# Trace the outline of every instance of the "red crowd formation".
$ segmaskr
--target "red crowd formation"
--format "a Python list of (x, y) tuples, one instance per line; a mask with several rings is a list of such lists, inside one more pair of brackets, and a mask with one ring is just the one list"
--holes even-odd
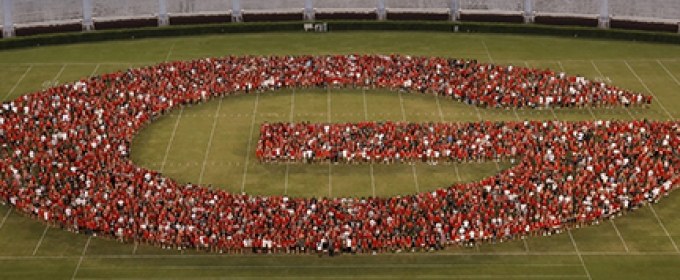
[(2, 104), (0, 111), (0, 199), (20, 211), (67, 229), (172, 248), (192, 248), (226, 252), (240, 252), (252, 250), (306, 252), (327, 249), (341, 249), (363, 252), (420, 248), (434, 248), (480, 240), (502, 240), (525, 234), (560, 229), (578, 222), (592, 221), (660, 197), (678, 183), (678, 152), (671, 147), (679, 147), (678, 124), (640, 121), (563, 123), (559, 122), (436, 124), (367, 123), (339, 125), (265, 124), (257, 156), (269, 160), (300, 160), (305, 151), (312, 151), (314, 158), (329, 158), (329, 151), (367, 161), (425, 158), (431, 160), (431, 150), (442, 160), (517, 158), (519, 165), (481, 182), (455, 185), (432, 192), (392, 198), (301, 198), (248, 196), (189, 184), (181, 184), (132, 163), (128, 157), (130, 141), (143, 126), (172, 109), (226, 95), (285, 87), (338, 86), (359, 86), (436, 92), (473, 104), (489, 106), (621, 106), (649, 102), (646, 96), (601, 84), (544, 71), (481, 64), (474, 61), (400, 56), (346, 56), (234, 57), (168, 63), (104, 75), (26, 95)]

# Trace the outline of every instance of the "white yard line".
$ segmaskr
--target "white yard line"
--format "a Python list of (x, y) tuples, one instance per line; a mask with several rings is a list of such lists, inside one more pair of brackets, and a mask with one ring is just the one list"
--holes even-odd
[(248, 143), (246, 153), (246, 162), (244, 165), (244, 170), (242, 179), (242, 183), (241, 192), (245, 192), (245, 186), (247, 178), (247, 174), (248, 170), (250, 154), (252, 142), (252, 136), (254, 129), (257, 112), (258, 107), (259, 103), (259, 92), (256, 93), (256, 98), (252, 116), (250, 131), (248, 135)]
[(39, 248), (43, 241), (45, 236), (49, 229), (49, 225), (46, 225), (45, 229), (42, 234), (42, 235), (32, 253), (32, 254), (34, 257), (39, 249)]
[(623, 245), (626, 252), (629, 252), (629, 249), (621, 234), (613, 219), (610, 219), (610, 221), (617, 234)]
[(657, 60), (657, 62), (665, 71), (676, 83), (676, 84), (680, 85), (680, 82), (667, 68), (660, 60)]
[(579, 259), (586, 274), (588, 279), (592, 280), (592, 278), (586, 265), (581, 254), (575, 241), (572, 234), (570, 229), (567, 229), (568, 234), (571, 240), (577, 255)]
[[(417, 172), (415, 165), (415, 163), (411, 163), (412, 171), (414, 179), (414, 183), (416, 190), (416, 192), (420, 192), (419, 190), (419, 186)], [(400, 102), (400, 105), (402, 113), (402, 118), (405, 123), (406, 121), (406, 115), (404, 105), (404, 103), (401, 91), (399, 91), (398, 94)]]
[(649, 88), (646, 84), (634, 70), (626, 60), (624, 60), (624, 62), (628, 68), (638, 80), (647, 91), (650, 95), (651, 94), (656, 102), (664, 111), (669, 117), (669, 119), (673, 120), (675, 119), (665, 107), (663, 104), (657, 97)]
[(72, 280), (75, 279), (85, 257), (86, 252), (89, 246), (92, 236), (89, 236), (89, 237), (85, 245), (81, 255), (78, 263), (76, 267), (72, 276)]
[[(332, 100), (331, 93), (331, 86), (329, 85), (327, 89), (328, 89), (327, 100), (327, 107), (328, 113), (327, 120), (330, 125), (332, 121), (331, 117), (332, 111), (331, 105), (332, 107), (331, 98)], [(329, 195), (329, 199), (332, 198), (332, 163), (330, 160), (328, 163), (328, 181)]]
[[(596, 115), (594, 113), (591, 108), (593, 106), (590, 104), (588, 104), (585, 106), (593, 118), (593, 119), (597, 119)], [(565, 74), (567, 72), (561, 61), (557, 61), (558, 65)], [(595, 67), (599, 74), (601, 78), (604, 78), (597, 68)], [(591, 59), (591, 63), (593, 63), (592, 61)], [(595, 66), (594, 63), (593, 66)]]
[(33, 68), (33, 64), (32, 65), (31, 63), (27, 69), (10, 90), (7, 94), (2, 101), (7, 101), (7, 98), (11, 96), (11, 95), (29, 72)]
[[(594, 62), (594, 61), (590, 60), (591, 64), (598, 73), (599, 77), (604, 80), (605, 76), (603, 74)], [(625, 111), (628, 113), (631, 118), (631, 119), (635, 119), (634, 115), (633, 115), (627, 107), (624, 107)]]
[[(334, 264), (336, 265), (247, 265), (170, 265), (153, 267), (154, 269), (165, 270), (180, 270), (184, 269), (191, 270), (201, 270), (199, 269), (212, 270), (240, 269), (257, 268), (269, 269), (274, 268), (359, 268), (443, 268), (466, 267), (580, 267), (582, 264), (564, 264), (560, 263), (550, 264), (534, 264), (530, 263), (524, 264), (467, 263), (433, 264), (402, 264), (397, 263), (393, 264), (377, 264), (355, 265), (348, 264), (344, 265)], [(124, 267), (106, 268), (96, 267), (84, 268), (81, 270), (148, 270), (148, 267), (136, 267)], [(585, 278), (585, 275), (580, 276)]]
[[(371, 163), (370, 166), (371, 184), (373, 197), (377, 196), (376, 195), (375, 179), (374, 172), (373, 163)], [(369, 120), (368, 111), (367, 102), (365, 90), (366, 89), (362, 88), (363, 100), (364, 114), (365, 120)]]
[(13, 208), (9, 208), (9, 209), (3, 218), (1, 222), (0, 220), (0, 229), (2, 228), (5, 223), (5, 222), (9, 216)]
[[(294, 118), (294, 114), (295, 94), (295, 90), (294, 88), (292, 89), (291, 100), (290, 115), (289, 119), (289, 123), (293, 124)], [(287, 195), (287, 191), (289, 182), (289, 174), (290, 164), (287, 160), (286, 164), (286, 168), (284, 184), (284, 195)]]
[(96, 64), (95, 68), (94, 69), (91, 73), (89, 77), (90, 78), (92, 78), (96, 73), (100, 67), (100, 64)]
[(170, 150), (176, 134), (176, 132), (182, 116), (184, 107), (181, 107), (178, 114), (177, 119), (174, 126), (168, 143), (166, 149), (163, 160), (161, 164), (160, 170), (161, 174), (164, 170), (165, 165), (166, 165)]
[(139, 242), (137, 241), (135, 241), (135, 242), (132, 254), (135, 255), (137, 251)]
[(375, 179), (374, 174), (373, 165), (372, 163), (368, 166), (370, 166), (371, 182), (372, 190), (373, 197), (376, 197), (376, 192)]
[(442, 109), (440, 105), (439, 96), (439, 94), (435, 93), (435, 98), (439, 114), (440, 118), (440, 121), (443, 123), (445, 123), (444, 115)]
[(652, 212), (659, 224), (662, 228), (669, 240), (672, 244), (676, 252), (680, 252), (679, 248), (678, 247), (668, 231), (658, 215), (657, 214), (652, 204), (649, 204), (649, 206), (652, 211)]
[[(559, 279), (570, 278), (586, 278), (586, 275), (569, 275), (547, 274), (515, 275), (483, 275), (474, 274), (470, 275), (435, 274), (427, 274), (425, 275), (421, 275), (417, 278), (454, 279), (531, 279), (536, 278), (540, 279), (553, 278)], [(267, 277), (270, 279), (356, 279), (356, 276), (280, 276), (275, 277)], [(240, 276), (238, 277), (191, 277), (191, 279), (208, 279), (212, 280), (223, 279), (232, 279), (236, 278), (241, 279), (262, 279), (262, 276)], [(371, 276), (361, 276), (362, 279), (394, 279), (394, 276), (382, 276), (375, 275)], [(136, 280), (155, 280), (159, 278), (132, 278)], [(186, 278), (162, 278), (168, 280), (177, 280), (184, 279)], [(91, 280), (100, 279), (102, 278), (78, 278), (84, 280)], [(121, 279), (131, 279), (129, 278), (118, 278)]]
[[(549, 107), (550, 110), (555, 118), (555, 119), (559, 119), (554, 110), (552, 107)], [(528, 62), (529, 61), (524, 61), (524, 63), (527, 68), (531, 68), (531, 67)]]
[(487, 55), (489, 59), (490, 63), (494, 63), (494, 61), (488, 48), (485, 42), (485, 40), (482, 40), (482, 44)]
[[(206, 148), (206, 152), (205, 152), (201, 170), (198, 181), (199, 186), (202, 182), (204, 174), (208, 156), (211, 149), (211, 147), (214, 136), (215, 131), (219, 117), (222, 102), (223, 98), (221, 96), (220, 99), (218, 103), (217, 110), (216, 108), (214, 119), (211, 131), (209, 141)], [(246, 161), (246, 167), (247, 165), (247, 159)]]
[(165, 61), (166, 62), (168, 62), (173, 51), (176, 43), (173, 43), (169, 51), (166, 56)]

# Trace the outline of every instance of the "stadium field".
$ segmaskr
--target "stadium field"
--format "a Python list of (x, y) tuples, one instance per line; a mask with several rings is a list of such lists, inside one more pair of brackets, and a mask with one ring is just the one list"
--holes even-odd
[[(396, 165), (260, 164), (253, 154), (262, 122), (309, 122), (406, 121), (420, 122), (617, 119), (677, 119), (680, 115), (680, 46), (618, 41), (507, 35), (394, 32), (349, 32), (345, 33), (267, 33), (135, 40), (33, 48), (0, 52), (0, 97), (4, 101), (51, 86), (74, 81), (89, 76), (170, 61), (234, 55), (342, 54), (360, 53), (469, 58), (491, 63), (536, 68), (545, 68), (602, 81), (654, 96), (652, 107), (533, 110), (482, 109), (430, 95), (359, 89), (292, 89), (221, 98), (201, 105), (180, 109), (160, 118), (140, 132), (132, 146), (132, 159), (138, 165), (157, 170), (179, 181), (204, 184), (234, 192), (262, 195), (353, 197), (402, 195), (431, 190), (457, 182), (478, 180), (511, 166), (510, 162)], [(676, 193), (657, 203), (602, 223), (551, 236), (533, 236), (524, 240), (432, 252), (367, 255), (345, 255), (333, 258), (319, 258), (315, 255), (225, 255), (189, 250), (168, 250), (141, 244), (124, 244), (111, 240), (63, 231), (19, 214), (0, 204), (0, 279), (36, 278), (67, 279), (111, 278), (137, 279), (256, 278), (347, 278), (548, 279), (676, 279), (680, 272), (680, 218), (680, 199)]]

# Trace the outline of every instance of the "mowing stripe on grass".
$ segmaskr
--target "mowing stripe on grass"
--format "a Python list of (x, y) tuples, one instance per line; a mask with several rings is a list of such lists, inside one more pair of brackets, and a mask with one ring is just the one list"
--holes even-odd
[(39, 249), (39, 248), (43, 241), (45, 236), (49, 229), (49, 225), (46, 225), (45, 229), (42, 234), (41, 237), (35, 247), (32, 253), (32, 254), (34, 257)]
[(85, 255), (89, 245), (92, 238), (92, 236), (89, 236), (87, 241), (84, 247), (81, 255), (73, 274), (71, 280), (75, 279), (80, 268), (85, 257)]
[(577, 255), (579, 259), (586, 274), (588, 279), (592, 280), (592, 278), (586, 265), (581, 254), (575, 241), (572, 234), (570, 229), (567, 229), (568, 234), (571, 240)]
[(610, 219), (610, 221), (615, 230), (623, 245), (626, 252), (629, 252), (629, 249), (621, 234), (613, 219)]
[(251, 145), (252, 145), (252, 136), (256, 118), (259, 101), (259, 92), (256, 93), (256, 98), (253, 111), (251, 123), (250, 127), (250, 131), (248, 135), (248, 143), (246, 153), (246, 162), (244, 165), (244, 170), (243, 174), (241, 192), (245, 192), (245, 187), (247, 176), (249, 162)]
[(653, 98), (658, 102), (656, 102), (664, 111), (669, 117), (670, 121), (675, 119), (665, 107), (661, 101), (657, 97), (649, 88), (646, 84), (633, 69), (630, 65), (625, 59), (624, 62), (627, 67), (631, 72), (639, 81), (643, 87), (647, 90), (647, 92), (653, 96)]
[(7, 97), (8, 99), (14, 91), (21, 82), (25, 77), (31, 70), (33, 68), (33, 64), (30, 64), (26, 71), (23, 74), (17, 81), (7, 94), (3, 99), (2, 101), (7, 101)]
[(675, 249), (676, 252), (680, 252), (680, 251), (677, 245), (676, 244), (668, 231), (658, 215), (657, 214), (652, 204), (649, 204), (650, 209), (651, 209), (653, 214), (661, 227), (672, 244)]
[[(223, 98), (224, 97), (220, 97), (216, 110), (212, 127), (209, 139), (204, 156), (204, 157), (201, 170), (198, 181), (198, 185), (202, 184), (202, 180), (204, 175), (207, 159), (209, 154), (214, 136), (215, 130), (217, 124), (218, 118), (220, 111)], [(247, 165), (248, 160), (246, 160), (246, 167)], [(253, 117), (254, 119), (255, 115), (254, 113)], [(252, 130), (251, 128), (251, 132), (252, 134)]]

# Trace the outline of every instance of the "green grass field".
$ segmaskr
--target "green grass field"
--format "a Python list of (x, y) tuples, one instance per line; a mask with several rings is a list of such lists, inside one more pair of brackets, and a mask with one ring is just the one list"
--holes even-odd
[[(228, 35), (140, 40), (46, 47), (0, 52), (0, 98), (6, 101), (51, 85), (73, 81), (87, 76), (149, 65), (163, 61), (234, 55), (370, 53), (388, 54), (392, 53), (477, 59), (486, 62), (550, 69), (607, 81), (621, 87), (655, 95), (652, 108), (607, 109), (505, 110), (479, 109), (429, 95), (367, 90), (331, 89), (286, 90), (245, 96), (233, 96), (173, 112), (151, 124), (136, 137), (132, 147), (132, 158), (139, 165), (162, 171), (165, 175), (181, 181), (208, 184), (233, 192), (245, 191), (250, 194), (331, 197), (411, 194), (446, 186), (454, 182), (476, 180), (510, 166), (509, 162), (442, 165), (350, 165), (258, 164), (253, 156), (260, 124), (265, 121), (353, 122), (362, 120), (453, 121), (502, 120), (663, 119), (680, 118), (680, 46), (629, 42), (525, 36), (435, 33), (383, 33), (354, 32), (319, 34), (297, 33)], [(38, 279), (137, 278), (439, 278), (466, 279), (492, 278), (505, 279), (676, 279), (680, 272), (680, 217), (680, 195), (673, 194), (657, 204), (600, 224), (549, 237), (537, 237), (499, 244), (429, 253), (342, 256), (334, 259), (311, 256), (265, 255), (219, 255), (202, 252), (165, 250), (144, 245), (123, 244), (110, 240), (71, 233), (47, 226), (0, 205), (0, 279), (34, 278)]]

